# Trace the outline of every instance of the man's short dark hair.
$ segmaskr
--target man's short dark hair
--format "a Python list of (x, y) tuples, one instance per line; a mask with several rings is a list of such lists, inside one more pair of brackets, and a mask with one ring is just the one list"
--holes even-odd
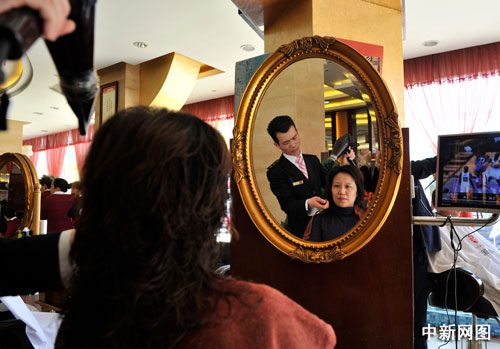
[(269, 134), (276, 143), (279, 144), (279, 142), (276, 136), (277, 131), (278, 132), (282, 133), (286, 133), (290, 128), (292, 126), (296, 129), (294, 122), (290, 116), (286, 115), (282, 115), (280, 116), (276, 116), (268, 125), (267, 130)]
[(55, 178), (53, 182), (54, 188), (59, 188), (62, 192), (66, 192), (68, 189), (68, 183), (65, 179), (61, 178)]
[(40, 180), (40, 184), (42, 185), (46, 185), (47, 188), (50, 188), (52, 183), (52, 179), (48, 176), (44, 175)]

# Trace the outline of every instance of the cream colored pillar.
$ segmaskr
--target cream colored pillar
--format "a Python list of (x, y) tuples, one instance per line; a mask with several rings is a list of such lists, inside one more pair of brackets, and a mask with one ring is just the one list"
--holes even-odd
[(302, 0), (271, 25), (265, 28), (265, 51), (270, 52), (282, 45), (304, 36), (316, 35), (329, 36), (383, 46), (383, 68), (382, 75), (395, 101), (398, 111), (401, 123), (404, 124), (404, 86), (402, 36), (402, 16), (400, 0)]
[[(117, 110), (119, 111), (126, 108), (139, 105), (139, 71), (140, 73), (139, 65), (132, 65), (122, 62), (99, 70), (98, 73), (100, 86), (116, 81), (118, 82), (118, 101)], [(96, 105), (96, 111), (95, 124), (96, 130), (105, 120), (101, 120), (100, 109), (100, 100), (98, 97), (98, 102)]]
[(24, 122), (12, 120), (7, 120), (7, 130), (4, 131), (0, 131), (0, 154), (9, 152), (14, 153), (22, 153), (23, 139), (23, 125), (28, 124), (27, 122)]

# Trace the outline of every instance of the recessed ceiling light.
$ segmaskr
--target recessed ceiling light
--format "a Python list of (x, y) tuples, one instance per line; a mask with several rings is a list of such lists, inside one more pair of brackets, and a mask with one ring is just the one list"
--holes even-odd
[(146, 48), (148, 45), (145, 43), (141, 41), (135, 41), (137, 42), (133, 42), (133, 45), (139, 48)]
[(33, 114), (39, 115), (43, 115), (43, 112), (33, 112)]
[(426, 41), (422, 43), (424, 45), (422, 46), (431, 47), (438, 45), (439, 42), (435, 40), (430, 40)]
[(249, 44), (243, 44), (245, 45), (241, 45), (240, 48), (241, 49), (244, 51), (250, 52), (255, 50), (255, 47), (253, 45)]
[(50, 106), (51, 109), (55, 110), (59, 110), (59, 107), (54, 106)]
[(216, 92), (218, 91), (214, 89), (212, 90), (210, 91), (212, 92)]
[(48, 130), (40, 130), (40, 132), (48, 133)]

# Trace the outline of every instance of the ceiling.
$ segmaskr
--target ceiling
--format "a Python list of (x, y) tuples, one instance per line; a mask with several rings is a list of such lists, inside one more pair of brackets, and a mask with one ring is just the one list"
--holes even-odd
[[(230, 0), (185, 0), (181, 1), (165, 0), (99, 0), (96, 7), (95, 40), (95, 67), (99, 69), (122, 61), (134, 65), (174, 51), (219, 69), (225, 73), (198, 80), (187, 102), (191, 103), (234, 94), (234, 62), (262, 54), (264, 49), (263, 41), (240, 16), (236, 7)], [(484, 0), (477, 2), (481, 7), (464, 0), (405, 0), (405, 21), (406, 37), (403, 43), (404, 59), (410, 58), (493, 42), (500, 41), (500, 22), (497, 17), (500, 12), (500, 0)], [(52, 88), (59, 83), (54, 66), (42, 40), (38, 40), (28, 52), (34, 71), (33, 80), (26, 90), (11, 99), (8, 118), (26, 122), (23, 132), (24, 139), (77, 128), (77, 122), (64, 97)], [(429, 40), (439, 41), (438, 46), (426, 47), (421, 44)], [(132, 45), (136, 41), (144, 41), (148, 47), (140, 49)], [(256, 49), (250, 53), (239, 48), (248, 44)]]

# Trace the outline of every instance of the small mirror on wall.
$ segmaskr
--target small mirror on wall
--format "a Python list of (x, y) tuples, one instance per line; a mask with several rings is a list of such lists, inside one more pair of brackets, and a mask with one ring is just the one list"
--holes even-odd
[[(0, 207), (2, 220), (0, 226), (0, 232), (7, 237), (17, 237), (17, 234), (12, 234), (12, 228), (15, 224), (14, 232), (25, 227), (31, 230), (35, 230), (35, 225), (39, 224), (36, 218), (35, 211), (40, 209), (35, 202), (35, 186), (38, 180), (36, 171), (30, 159), (24, 155), (17, 153), (5, 153), (0, 156)], [(12, 221), (8, 228), (7, 226), (10, 221)]]

